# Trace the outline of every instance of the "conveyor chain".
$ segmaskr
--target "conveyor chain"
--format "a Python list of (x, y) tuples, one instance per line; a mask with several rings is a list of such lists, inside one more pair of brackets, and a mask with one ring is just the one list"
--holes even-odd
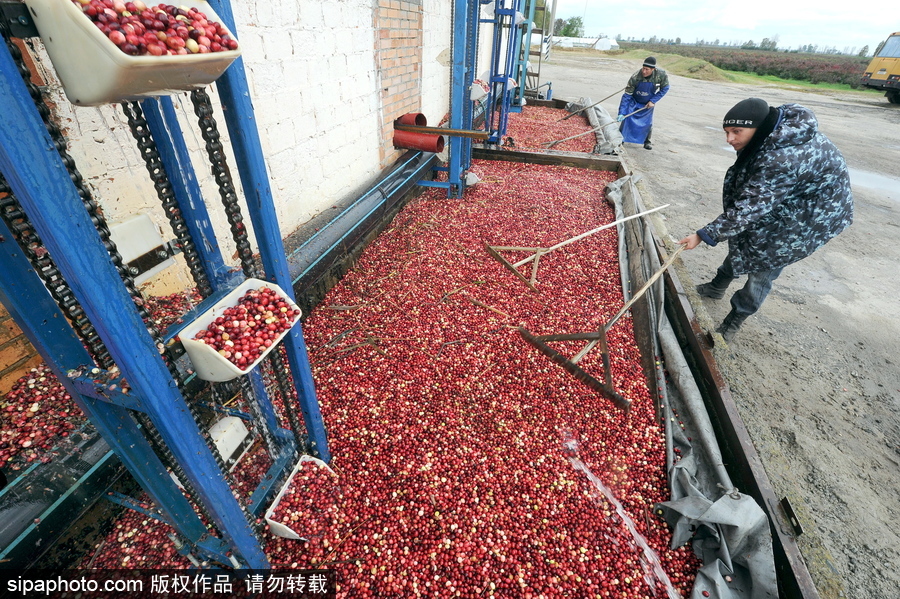
[(238, 256), (245, 276), (250, 277), (255, 276), (256, 268), (237, 196), (226, 161), (216, 122), (212, 115), (213, 109), (209, 95), (204, 89), (192, 91), (190, 95), (199, 123), (202, 137), (206, 143), (206, 148), (213, 174), (217, 183), (222, 202), (237, 249)]
[(135, 102), (123, 102), (122, 107), (132, 134), (136, 141), (138, 149), (145, 163), (164, 210), (193, 279), (201, 296), (205, 298), (212, 294), (212, 288), (176, 199), (175, 194), (160, 157), (157, 146), (151, 134), (139, 103)]
[(282, 348), (279, 348), (269, 356), (269, 361), (275, 376), (279, 391), (282, 397), (284, 409), (290, 426), (295, 436), (295, 442), (294, 451), (295, 455), (301, 452), (306, 452), (305, 444), (301, 438), (301, 431), (304, 430), (299, 422), (296, 410), (294, 406), (295, 396), (293, 392), (293, 387), (289, 377), (289, 373), (283, 361)]
[[(209, 95), (204, 89), (191, 91), (191, 99), (199, 124), (213, 174), (218, 185), (221, 201), (225, 210), (242, 268), (243, 273), (248, 277), (255, 277), (257, 271), (238, 199), (226, 161), (217, 124), (213, 116), (213, 106)], [(280, 347), (271, 354), (270, 363), (280, 391), (283, 397), (286, 414), (297, 441), (296, 448), (301, 448), (300, 435), (301, 428), (292, 404), (293, 396), (290, 392), (292, 386)], [(274, 438), (267, 426), (258, 405), (250, 405), (254, 418), (259, 424), (269, 446), (274, 449)], [(251, 389), (245, 387), (245, 395), (249, 404), (253, 404), (257, 401)]]
[(105, 220), (91, 196), (89, 189), (84, 186), (82, 176), (76, 167), (74, 159), (68, 154), (68, 145), (62, 132), (55, 123), (50, 109), (47, 105), (40, 88), (31, 81), (31, 74), (17, 45), (13, 43), (4, 25), (0, 25), (6, 43), (25, 85), (29, 92), (63, 164), (64, 164), (82, 202), (98, 232), (100, 238), (134, 302), (148, 330), (155, 339), (159, 337), (159, 333), (153, 324), (149, 314), (145, 308), (143, 299), (134, 284), (134, 280), (130, 275), (128, 269), (110, 236), (110, 232)]
[[(0, 30), (38, 112), (89, 216), (101, 240), (132, 299), (139, 314), (179, 389), (183, 390), (184, 382), (174, 358), (164, 344), (159, 330), (154, 326), (153, 321), (121, 255), (113, 241), (107, 224), (76, 166), (74, 159), (68, 153), (68, 146), (64, 135), (57, 125), (40, 89), (31, 80), (31, 74), (18, 47), (12, 41), (3, 23), (0, 23)], [(11, 228), (20, 236), (18, 240), (29, 260), (64, 313), (70, 316), (73, 327), (85, 343), (100, 367), (109, 368), (113, 362), (105, 346), (53, 262), (50, 256), (6, 182), (2, 180), (0, 191), (6, 191), (7, 195), (3, 200), (2, 217), (7, 221), (7, 216), (14, 217)], [(136, 414), (137, 419), (164, 465), (171, 468), (184, 486), (186, 492), (208, 522), (212, 521), (195, 491), (150, 418), (143, 414)], [(191, 401), (186, 401), (216, 461), (232, 488), (235, 486), (218, 451), (207, 432), (200, 426), (196, 409)], [(239, 501), (242, 510), (253, 531), (258, 535), (261, 525), (250, 513), (244, 502)]]
[(97, 365), (105, 369), (111, 368), (113, 364), (112, 358), (68, 286), (62, 278), (55, 264), (8, 185), (4, 177), (0, 173), (0, 196), (6, 195), (0, 199), (0, 215), (15, 237), (18, 244), (56, 303), (69, 320), (78, 336), (84, 344)]
[[(63, 279), (56, 265), (15, 196), (4, 176), (0, 173), (0, 197), (0, 212), (0, 216), (12, 232), (23, 252), (63, 313), (67, 316), (77, 335), (82, 341), (98, 366), (109, 370), (113, 365), (112, 358), (68, 286)], [(4, 23), (0, 23), (0, 31), (21, 76), (26, 84), (35, 104), (45, 123), (49, 117), (50, 111), (44, 103), (40, 90), (31, 81), (31, 74), (17, 45), (13, 43)], [(59, 142), (54, 139), (54, 143), (59, 149)]]

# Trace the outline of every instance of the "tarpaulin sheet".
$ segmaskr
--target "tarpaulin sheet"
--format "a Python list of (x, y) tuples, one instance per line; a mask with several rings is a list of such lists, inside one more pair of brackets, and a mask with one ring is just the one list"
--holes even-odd
[(592, 153), (599, 154), (615, 154), (622, 145), (624, 140), (619, 130), (619, 123), (600, 105), (590, 107), (594, 102), (589, 98), (581, 98), (579, 101), (567, 104), (565, 109), (572, 113), (583, 110), (582, 115), (587, 118), (591, 127), (596, 130), (596, 143)]

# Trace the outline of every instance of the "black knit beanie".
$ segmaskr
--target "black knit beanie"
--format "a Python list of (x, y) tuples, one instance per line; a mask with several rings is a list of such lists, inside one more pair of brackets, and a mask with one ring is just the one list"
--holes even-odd
[(769, 114), (769, 106), (764, 100), (757, 98), (749, 98), (739, 102), (727, 112), (723, 120), (723, 127), (759, 128)]
[(649, 67), (655, 69), (656, 67), (656, 58), (652, 56), (648, 56), (644, 61), (642, 66), (647, 67)]

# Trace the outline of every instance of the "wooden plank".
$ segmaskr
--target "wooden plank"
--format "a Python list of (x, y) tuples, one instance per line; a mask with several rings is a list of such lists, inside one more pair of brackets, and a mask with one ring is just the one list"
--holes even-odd
[[(4, 318), (0, 317), (0, 345), (2, 345), (17, 337), (23, 335), (22, 331), (11, 317)], [(0, 368), (2, 368), (4, 364), (0, 363)]]
[(43, 358), (35, 353), (35, 354), (21, 360), (9, 366), (0, 372), (0, 394), (6, 394), (20, 378), (28, 373), (31, 369), (36, 367), (43, 362)]
[(621, 177), (624, 172), (623, 162), (617, 157), (581, 153), (554, 151), (550, 150), (538, 152), (533, 152), (518, 150), (498, 150), (481, 147), (473, 146), (472, 157), (476, 159), (499, 160), (536, 164), (568, 166), (586, 169), (617, 172)]
[(23, 359), (35, 354), (36, 352), (26, 337), (20, 336), (6, 343), (0, 345), (0, 368), (5, 368), (9, 365), (13, 365)]

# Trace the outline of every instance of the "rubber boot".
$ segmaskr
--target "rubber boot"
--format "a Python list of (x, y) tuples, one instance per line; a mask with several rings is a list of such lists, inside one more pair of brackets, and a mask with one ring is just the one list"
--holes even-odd
[(721, 324), (716, 329), (723, 337), (726, 343), (731, 343), (743, 323), (746, 319), (746, 316), (742, 317), (738, 316), (732, 309), (726, 316)]
[(717, 272), (717, 273), (711, 282), (702, 284), (696, 286), (697, 293), (702, 297), (714, 299), (722, 299), (733, 278), (724, 276)]

